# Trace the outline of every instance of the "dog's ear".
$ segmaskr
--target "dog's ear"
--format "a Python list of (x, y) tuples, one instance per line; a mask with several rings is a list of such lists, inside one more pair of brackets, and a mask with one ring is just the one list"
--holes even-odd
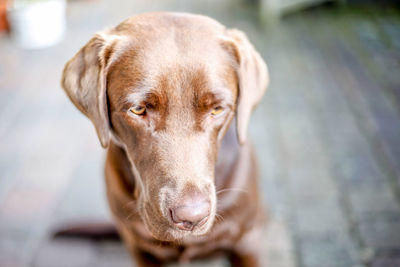
[(96, 129), (97, 134), (103, 147), (107, 147), (110, 139), (110, 131), (107, 107), (106, 86), (107, 66), (112, 56), (114, 47), (119, 38), (115, 35), (110, 34), (106, 32), (102, 32), (95, 35), (85, 46), (81, 48), (75, 56), (66, 63), (63, 73), (61, 84), (63, 88), (75, 106), (92, 121)]
[(247, 128), (250, 118), (253, 109), (260, 101), (269, 83), (269, 76), (266, 64), (257, 51), (256, 51), (243, 32), (235, 29), (226, 30), (226, 34), (223, 39), (223, 46), (234, 58), (237, 64), (236, 69), (239, 90), (236, 111), (236, 121), (237, 133), (240, 144), (243, 144), (246, 140), (247, 132)]

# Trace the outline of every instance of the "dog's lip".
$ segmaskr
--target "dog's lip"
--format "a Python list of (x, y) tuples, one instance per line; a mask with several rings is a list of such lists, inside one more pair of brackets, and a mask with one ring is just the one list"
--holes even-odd
[[(195, 224), (193, 224), (190, 223), (185, 221), (183, 222), (178, 222), (180, 223), (173, 222), (173, 225), (176, 230), (181, 231), (191, 232), (196, 229), (204, 225), (208, 220), (210, 216), (209, 214), (208, 216), (204, 217), (201, 221)], [(187, 224), (191, 224), (191, 225), (190, 226)]]
[(195, 225), (196, 227), (200, 227), (204, 225), (208, 220), (210, 216), (211, 215), (208, 215)]
[(149, 224), (147, 228), (151, 236), (156, 239), (161, 241), (170, 242), (186, 242), (187, 240), (191, 240), (191, 242), (203, 240), (202, 237), (206, 235), (210, 231), (212, 223), (212, 217), (213, 216), (209, 215), (197, 224), (197, 227), (190, 231), (183, 230), (178, 228), (171, 223), (168, 228), (163, 233), (159, 232), (153, 232), (153, 225)]

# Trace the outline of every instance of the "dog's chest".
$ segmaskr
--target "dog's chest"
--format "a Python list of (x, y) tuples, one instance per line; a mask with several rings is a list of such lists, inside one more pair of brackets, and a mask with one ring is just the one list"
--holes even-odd
[(136, 224), (132, 234), (134, 237), (135, 246), (141, 250), (153, 256), (159, 260), (167, 262), (170, 261), (187, 262), (194, 259), (208, 258), (213, 256), (217, 256), (231, 249), (235, 242), (234, 241), (240, 238), (242, 231), (237, 223), (233, 222), (221, 222), (214, 225), (211, 231), (208, 235), (202, 237), (189, 239), (181, 242), (161, 242), (151, 237), (151, 234), (145, 228), (144, 224)]

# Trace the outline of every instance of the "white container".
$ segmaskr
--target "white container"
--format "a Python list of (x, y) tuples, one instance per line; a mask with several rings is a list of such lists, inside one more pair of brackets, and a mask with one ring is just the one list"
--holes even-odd
[(8, 10), (7, 15), (11, 31), (11, 36), (20, 47), (31, 49), (44, 48), (55, 44), (61, 41), (65, 32), (66, 22), (66, 4), (65, 0), (30, 0), (21, 1), (15, 0), (13, 5)]

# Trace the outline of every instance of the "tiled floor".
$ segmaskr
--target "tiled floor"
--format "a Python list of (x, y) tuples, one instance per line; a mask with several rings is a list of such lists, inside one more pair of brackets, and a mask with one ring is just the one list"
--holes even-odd
[[(96, 31), (115, 24), (134, 14), (156, 10), (174, 10), (207, 14), (229, 26), (243, 29), (262, 54), (269, 65), (272, 83), (268, 93), (252, 118), (250, 132), (256, 146), (262, 171), (261, 190), (271, 215), (271, 221), (265, 239), (265, 254), (270, 266), (326, 267), (331, 266), (400, 266), (400, 11), (393, 9), (320, 8), (285, 17), (280, 23), (266, 25), (257, 18), (257, 10), (238, 1), (191, 1), (156, 0), (102, 1), (70, 1), (68, 12), (68, 30), (65, 40), (58, 45), (44, 50), (30, 51), (17, 49), (8, 38), (0, 38), (0, 266), (14, 267), (21, 266), (132, 266), (121, 244), (115, 242), (54, 239), (50, 236), (54, 229), (66, 223), (85, 220), (110, 220), (105, 198), (102, 172), (104, 156), (91, 123), (75, 109), (59, 87), (60, 74), (64, 64)], [(225, 262), (213, 262), (208, 266), (224, 266)]]

